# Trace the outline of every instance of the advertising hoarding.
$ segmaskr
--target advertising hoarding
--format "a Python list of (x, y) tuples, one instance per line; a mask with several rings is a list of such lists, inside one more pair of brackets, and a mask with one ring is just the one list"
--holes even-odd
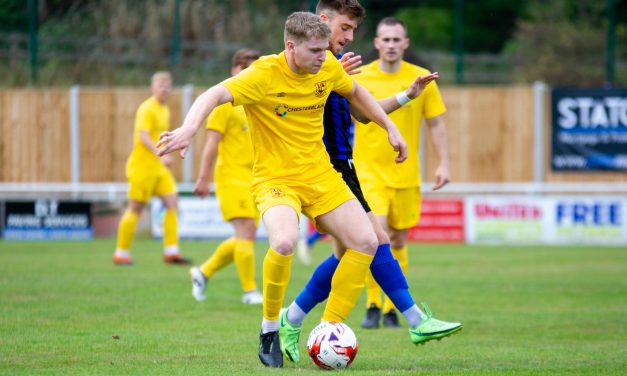
[(12, 201), (6, 202), (3, 217), (4, 228), (3, 235), (5, 239), (14, 240), (78, 240), (91, 239), (93, 235), (91, 212), (91, 203), (81, 202), (60, 201), (52, 199), (42, 199), (34, 201)]
[[(180, 197), (178, 203), (178, 225), (179, 237), (182, 239), (215, 239), (228, 238), (234, 234), (232, 225), (224, 221), (221, 214), (218, 202), (215, 197), (200, 198), (198, 197)], [(153, 237), (161, 238), (163, 235), (163, 228), (162, 223), (165, 210), (160, 200), (156, 198), (151, 200), (151, 228)], [(266, 238), (267, 234), (260, 220), (260, 226), (257, 232), (257, 238)]]
[(553, 170), (561, 171), (606, 170), (627, 171), (627, 89), (554, 89), (552, 93), (552, 146), (551, 165)]

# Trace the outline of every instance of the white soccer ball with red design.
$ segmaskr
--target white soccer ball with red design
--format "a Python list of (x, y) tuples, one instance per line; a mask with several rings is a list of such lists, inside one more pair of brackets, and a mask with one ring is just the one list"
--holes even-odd
[(307, 346), (309, 355), (315, 364), (324, 369), (341, 369), (345, 368), (353, 362), (358, 350), (358, 346), (356, 336), (350, 327), (343, 323), (337, 322), (323, 321), (311, 331), (307, 341)]

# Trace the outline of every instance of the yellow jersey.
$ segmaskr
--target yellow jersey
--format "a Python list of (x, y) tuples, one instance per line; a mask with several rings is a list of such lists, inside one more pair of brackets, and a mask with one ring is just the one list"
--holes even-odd
[(275, 179), (305, 182), (312, 181), (332, 167), (322, 140), (323, 134), (323, 111), (328, 96), (333, 91), (347, 95), (353, 88), (353, 81), (330, 51), (327, 51), (326, 60), (317, 74), (296, 74), (289, 67), (286, 60), (285, 52), (262, 57), (237, 75), (222, 82), (234, 97), (233, 105), (243, 105), (250, 123), (254, 154), (253, 186), (262, 182)]
[[(392, 188), (406, 188), (420, 186), (420, 169), (419, 156), (420, 128), (423, 117), (427, 119), (443, 114), (446, 110), (436, 83), (432, 81), (419, 96), (405, 105), (388, 115), (396, 125), (407, 143), (408, 149), (408, 157), (405, 162), (398, 164), (394, 159), (397, 154), (389, 144), (387, 134), (383, 129), (373, 123), (366, 124), (356, 123), (355, 130), (354, 162), (360, 181), (382, 184)], [(356, 81), (365, 88), (377, 99), (387, 98), (407, 89), (410, 84), (419, 76), (428, 75), (429, 71), (421, 67), (402, 61), (400, 69), (393, 73), (386, 73), (379, 69), (379, 59), (361, 68), (362, 72), (354, 76)]]
[(141, 141), (139, 135), (140, 131), (147, 131), (150, 135), (151, 140), (156, 144), (161, 133), (168, 130), (170, 126), (170, 112), (167, 105), (161, 103), (152, 96), (139, 105), (136, 114), (134, 128), (134, 135), (133, 148), (126, 164), (126, 172), (127, 176), (135, 173), (147, 173), (158, 172), (160, 168), (165, 168), (159, 157), (144, 145)]
[(218, 145), (218, 157), (216, 163), (215, 175), (222, 177), (230, 177), (251, 182), (253, 161), (253, 152), (248, 123), (245, 112), (242, 106), (235, 107), (230, 103), (226, 103), (214, 109), (208, 118), (207, 123), (207, 129), (215, 130), (223, 135)]

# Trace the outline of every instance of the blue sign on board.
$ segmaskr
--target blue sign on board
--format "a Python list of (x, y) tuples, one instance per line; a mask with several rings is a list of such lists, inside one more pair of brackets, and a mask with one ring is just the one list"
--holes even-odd
[(551, 163), (553, 170), (610, 170), (627, 171), (627, 89), (554, 89), (552, 93), (552, 154)]
[(90, 239), (94, 236), (91, 220), (91, 204), (83, 202), (68, 202), (42, 199), (44, 200), (17, 202), (6, 202), (4, 213), (4, 238), (16, 240)]

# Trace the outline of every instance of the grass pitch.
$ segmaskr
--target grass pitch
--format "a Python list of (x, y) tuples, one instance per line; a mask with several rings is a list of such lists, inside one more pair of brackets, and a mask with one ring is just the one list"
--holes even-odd
[[(306, 319), (301, 340), (301, 364), (286, 363), (284, 370), (264, 368), (256, 358), (262, 307), (242, 305), (239, 283), (232, 265), (219, 272), (209, 283), (206, 302), (193, 301), (186, 267), (164, 265), (159, 241), (138, 239), (133, 246), (134, 267), (114, 267), (111, 262), (114, 239), (85, 242), (37, 242), (23, 243), (0, 241), (0, 374), (93, 375), (215, 375), (322, 374), (306, 355), (306, 338), (321, 316), (323, 305), (316, 308)], [(627, 373), (627, 250), (619, 247), (488, 247), (457, 245), (411, 245), (408, 279), (416, 301), (427, 301), (438, 319), (463, 322), (464, 330), (451, 338), (417, 347), (410, 344), (406, 329), (363, 330), (358, 326), (366, 307), (363, 296), (346, 323), (356, 331), (360, 350), (354, 363), (342, 374), (377, 375), (420, 374), (461, 375), (606, 375)], [(303, 266), (295, 257), (285, 305), (293, 299), (309, 277), (313, 266)], [(209, 256), (217, 242), (183, 242), (182, 249), (199, 263)], [(260, 241), (257, 247), (257, 280), (260, 285), (262, 259), (268, 244)], [(313, 251), (316, 264), (330, 253), (329, 244), (323, 243)]]

